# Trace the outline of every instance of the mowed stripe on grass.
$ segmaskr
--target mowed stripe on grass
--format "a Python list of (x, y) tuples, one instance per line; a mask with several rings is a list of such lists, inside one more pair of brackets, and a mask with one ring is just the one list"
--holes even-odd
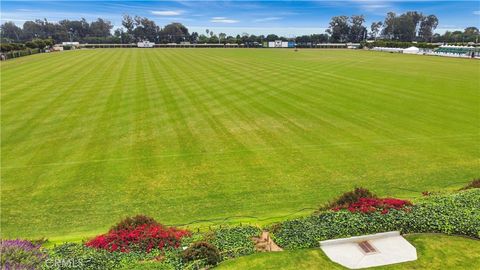
[(365, 186), (384, 196), (411, 197), (425, 190), (458, 187), (479, 175), (479, 109), (480, 61), (341, 50), (320, 50), (176, 49), (102, 49), (35, 55), (1, 63), (2, 163), (2, 234), (6, 237), (41, 237), (88, 236), (106, 229), (122, 216), (140, 213), (151, 215), (168, 224), (185, 223), (195, 220), (236, 216), (258, 216), (264, 218), (284, 215), (303, 208), (313, 208), (346, 190), (359, 185)]

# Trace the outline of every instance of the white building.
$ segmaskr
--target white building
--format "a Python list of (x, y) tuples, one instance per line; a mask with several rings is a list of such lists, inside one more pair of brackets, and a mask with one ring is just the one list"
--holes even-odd
[(79, 42), (62, 42), (62, 46), (73, 46), (77, 47), (79, 46)]
[(295, 43), (291, 41), (274, 40), (276, 41), (272, 41), (268, 42), (268, 48), (291, 48), (295, 47)]
[(155, 43), (147, 41), (142, 41), (137, 43), (137, 47), (142, 48), (153, 48), (155, 44)]

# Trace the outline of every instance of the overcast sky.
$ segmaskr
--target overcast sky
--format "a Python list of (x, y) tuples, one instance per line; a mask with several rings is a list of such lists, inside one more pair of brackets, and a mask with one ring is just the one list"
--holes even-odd
[(231, 1), (90, 1), (8, 1), (2, 0), (0, 18), (2, 22), (12, 21), (21, 26), (25, 20), (41, 19), (45, 18), (50, 21), (58, 21), (62, 19), (78, 19), (83, 17), (89, 21), (94, 20), (99, 17), (110, 20), (116, 27), (121, 27), (121, 16), (125, 13), (148, 17), (161, 26), (171, 22), (180, 22), (186, 25), (190, 30), (205, 34), (205, 29), (212, 29), (215, 33), (224, 32), (230, 35), (246, 33), (253, 34), (264, 34), (273, 33), (290, 37), (303, 34), (324, 33), (329, 21), (332, 16), (341, 15), (354, 15), (361, 14), (365, 15), (368, 28), (372, 21), (383, 20), (387, 12), (391, 11), (400, 13), (411, 10), (419, 11), (427, 15), (434, 14), (439, 18), (439, 25), (436, 32), (442, 33), (446, 30), (462, 30), (468, 26), (475, 26), (480, 28), (480, 1), (382, 1), (360, 0), (328, 1), (245, 1), (241, 0)]

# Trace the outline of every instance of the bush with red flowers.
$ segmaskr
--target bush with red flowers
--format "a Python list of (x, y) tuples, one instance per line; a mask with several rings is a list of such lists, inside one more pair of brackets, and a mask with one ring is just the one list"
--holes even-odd
[(325, 210), (337, 208), (340, 209), (348, 207), (349, 205), (358, 201), (359, 199), (364, 198), (377, 198), (377, 196), (373, 193), (367, 189), (362, 187), (357, 187), (352, 191), (346, 192), (341, 195), (332, 201), (320, 207), (319, 212)]
[(153, 249), (176, 248), (180, 247), (181, 239), (186, 236), (190, 236), (190, 232), (172, 227), (167, 227), (160, 224), (143, 224), (136, 227), (130, 227), (127, 229), (122, 229), (118, 230), (112, 229), (108, 233), (97, 236), (86, 243), (86, 246), (95, 248), (104, 249), (112, 252), (116, 251), (125, 252), (136, 251), (149, 252)]
[(346, 209), (353, 213), (364, 213), (381, 212), (381, 214), (386, 214), (392, 209), (401, 210), (408, 206), (412, 206), (412, 203), (408, 201), (394, 198), (360, 198), (357, 202), (351, 203), (348, 207), (344, 208), (338, 207), (331, 209), (337, 211), (341, 209)]

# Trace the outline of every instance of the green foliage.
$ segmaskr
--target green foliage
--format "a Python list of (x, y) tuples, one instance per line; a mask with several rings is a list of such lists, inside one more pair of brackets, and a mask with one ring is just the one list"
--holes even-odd
[(147, 224), (148, 225), (159, 225), (159, 224), (154, 218), (144, 215), (138, 215), (131, 217), (127, 217), (125, 218), (115, 225), (111, 227), (111, 230), (119, 231), (122, 230), (130, 230), (134, 229), (139, 226)]
[(386, 214), (374, 213), (367, 214), (351, 213), (347, 211), (331, 212), (324, 212), (308, 217), (284, 222), (273, 227), (273, 233), (276, 243), (283, 247), (290, 249), (313, 247), (319, 246), (319, 241), (328, 239), (354, 236), (358, 235), (398, 230), (404, 233), (425, 233), (429, 232), (464, 235), (472, 237), (480, 238), (480, 190), (471, 190), (449, 195), (430, 196), (411, 208), (411, 211), (393, 210)]
[(346, 192), (331, 202), (327, 204), (320, 208), (321, 210), (325, 210), (330, 209), (336, 207), (346, 207), (351, 204), (356, 202), (361, 198), (376, 198), (377, 196), (368, 190), (368, 189), (360, 187), (356, 187), (353, 191)]
[(221, 257), (218, 249), (213, 245), (207, 242), (195, 242), (183, 252), (182, 257), (183, 261), (186, 263), (197, 261), (200, 261), (202, 265), (209, 266), (209, 265), (213, 266), (217, 264), (221, 261)]
[(107, 270), (112, 269), (144, 269), (139, 266), (146, 264), (152, 265), (152, 268), (159, 269), (182, 269), (183, 265), (180, 251), (175, 249), (153, 250), (149, 253), (141, 252), (131, 252), (127, 253), (117, 252), (110, 252), (100, 249), (89, 248), (82, 244), (72, 243), (66, 243), (61, 245), (57, 246), (50, 250), (48, 258), (42, 269), (45, 270), (66, 270), (79, 269), (94, 270), (103, 269)]
[(251, 237), (257, 236), (262, 232), (258, 227), (250, 226), (236, 226), (238, 227), (222, 228), (214, 231), (212, 236), (211, 243), (215, 245), (221, 252), (224, 259), (233, 258), (250, 254), (255, 252), (254, 243)]
[(90, 248), (86, 247), (82, 244), (72, 243), (66, 243), (55, 247), (50, 251), (49, 256), (44, 265), (44, 270), (68, 270), (77, 269), (81, 270), (116, 269), (121, 262), (123, 253), (111, 253), (107, 251)]
[(1, 52), (5, 52), (21, 50), (25, 49), (25, 45), (20, 43), (1, 43), (0, 46), (0, 50)]

